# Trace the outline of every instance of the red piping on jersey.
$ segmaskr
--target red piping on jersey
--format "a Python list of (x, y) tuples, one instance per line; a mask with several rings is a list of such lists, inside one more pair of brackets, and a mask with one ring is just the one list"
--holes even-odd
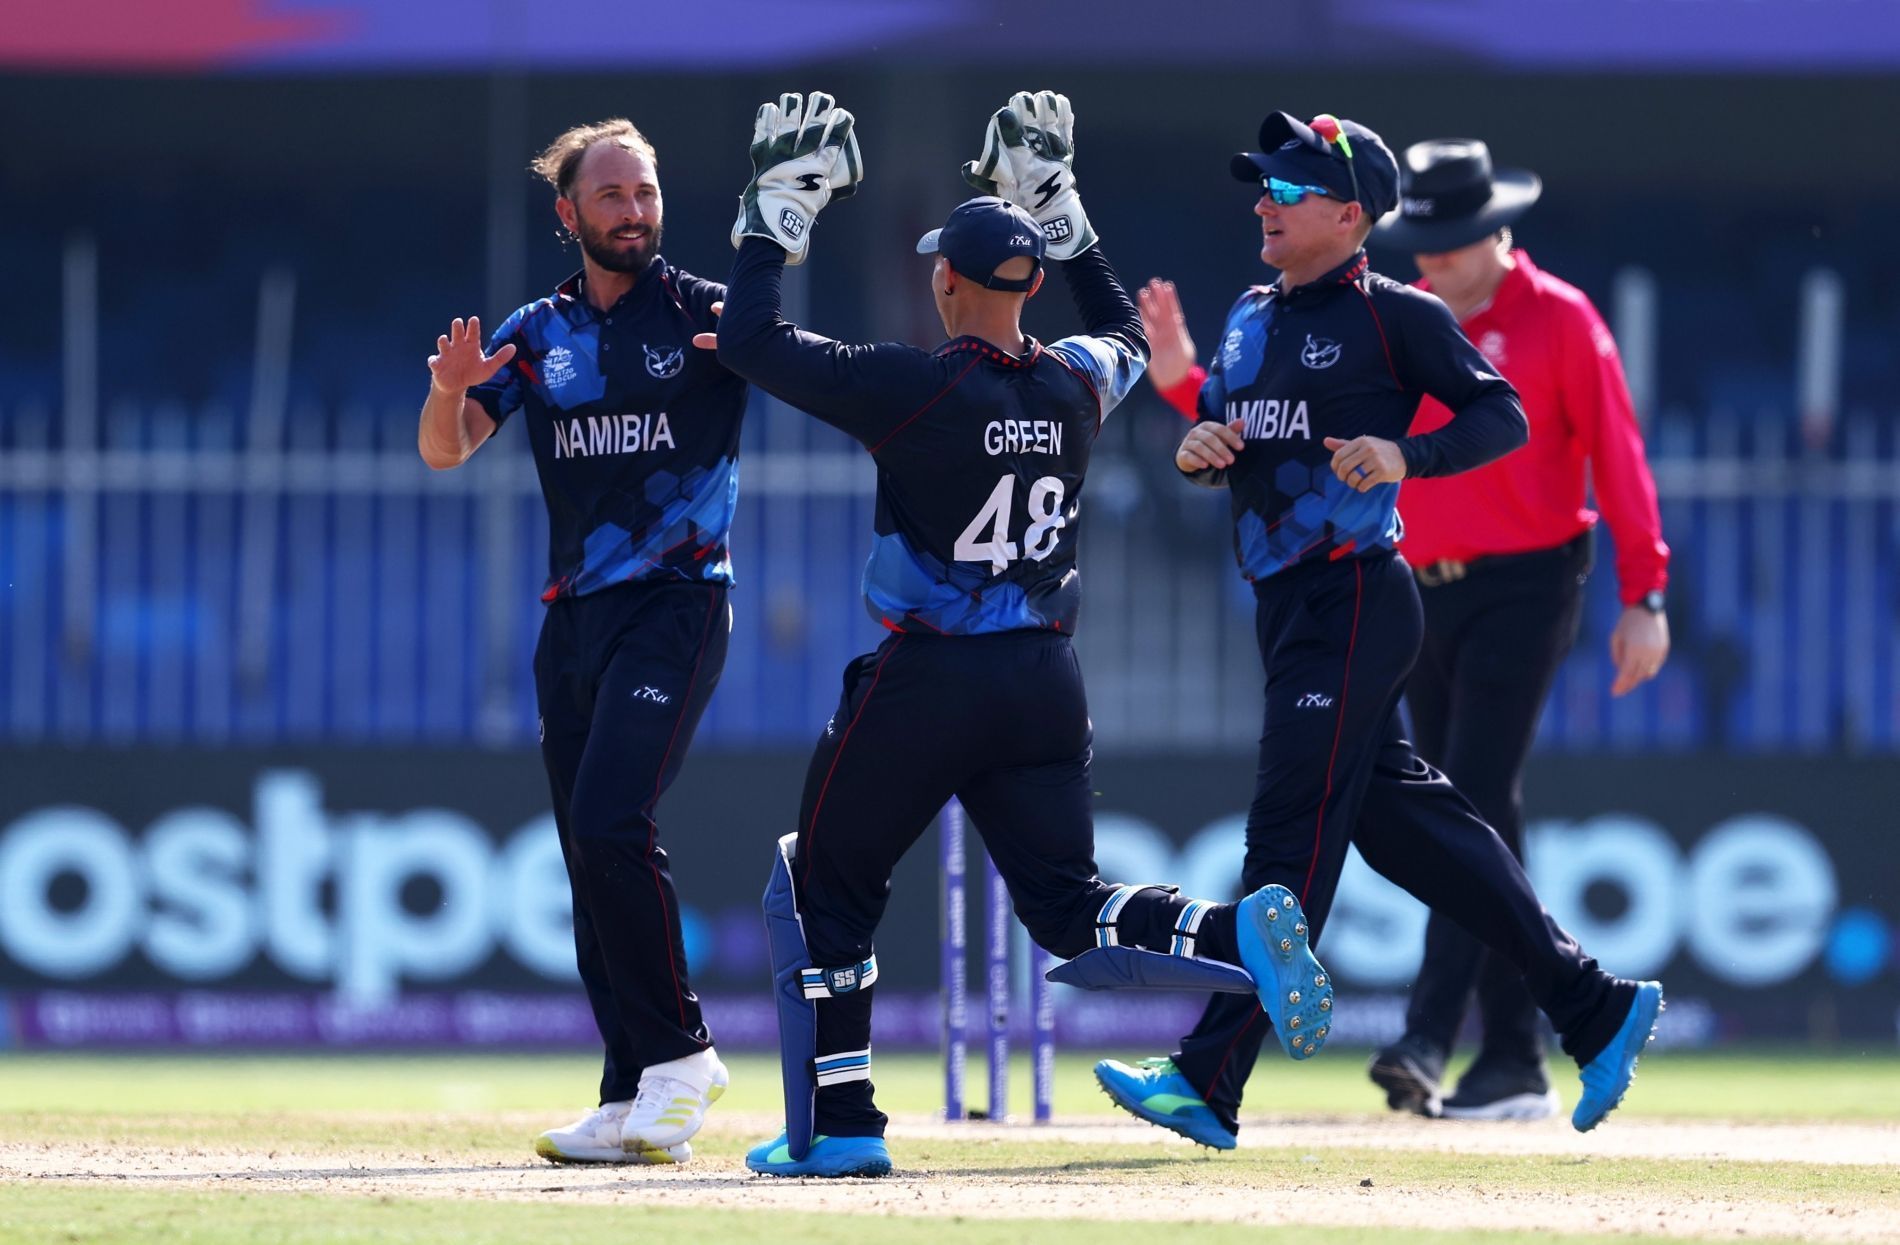
[(840, 762), (853, 730), (863, 715), (873, 695), (885, 664), (900, 645), (903, 632), (899, 632), (891, 647), (880, 660), (874, 672), (872, 682), (840, 741), (814, 806), (801, 849), (806, 864), (802, 881), (808, 884), (814, 855), (813, 849), (818, 821), (831, 781)]
[(673, 303), (687, 318), (691, 323), (691, 314), (680, 295), (674, 286), (670, 273), (663, 271), (659, 274), (659, 280), (661, 287)]
[(1206, 1088), (1202, 1093), (1203, 1100), (1211, 1099), (1222, 1074), (1239, 1042), (1251, 1029), (1256, 1021), (1265, 1015), (1261, 1006), (1256, 1000), (1253, 1010), (1230, 1042)]
[(1027, 369), (1035, 363), (1042, 352), (1042, 346), (1034, 338), (1024, 337), (1030, 348), (1022, 357), (1011, 355), (983, 339), (965, 336), (947, 343), (934, 352), (937, 357), (945, 357), (953, 354), (975, 351), (996, 362), (1015, 369)]
[(1383, 351), (1388, 365), (1388, 369), (1397, 385), (1403, 391), (1405, 386), (1396, 371), (1382, 324), (1382, 320), (1364, 287), (1355, 285), (1371, 315), (1380, 337)]
[[(709, 593), (708, 611), (703, 624), (698, 654), (682, 700), (680, 712), (659, 768), (654, 794), (647, 807), (647, 818), (649, 825), (648, 861), (661, 907), (662, 922), (670, 930), (672, 921), (666, 901), (665, 888), (655, 858), (657, 831), (656, 809), (665, 786), (667, 766), (682, 724), (692, 701), (692, 694), (703, 662), (712, 623), (720, 598), (719, 593)], [(667, 938), (667, 955), (676, 994), (676, 1004), (682, 1029), (686, 1027), (682, 986), (672, 938)]]
[(1350, 668), (1356, 646), (1356, 637), (1363, 594), (1363, 561), (1355, 561), (1355, 601), (1353, 619), (1343, 671), (1334, 739), (1326, 773), (1325, 790), (1316, 821), (1313, 850), (1308, 872), (1300, 897), (1302, 908), (1306, 904), (1320, 853), (1326, 809), (1332, 795), (1334, 776), (1348, 700)]
[(980, 355), (975, 358), (942, 390), (911, 415), (894, 428), (881, 440), (870, 448), (869, 452), (875, 455), (893, 438), (906, 427), (927, 411), (959, 384), (982, 359)]

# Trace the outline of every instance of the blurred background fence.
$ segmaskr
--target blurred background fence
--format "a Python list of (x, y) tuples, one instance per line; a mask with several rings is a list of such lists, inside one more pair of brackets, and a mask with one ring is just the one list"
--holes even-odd
[[(0, 619), (0, 737), (12, 743), (532, 745), (536, 719), (528, 660), (543, 609), (533, 590), (545, 572), (546, 521), (531, 463), (512, 426), (465, 470), (432, 475), (416, 459), (412, 407), (289, 408), (283, 420), (245, 420), (229, 409), (121, 404), (107, 410), (94, 431), (33, 410), (5, 412), (0, 455), (0, 580), (16, 586)], [(1674, 560), (1670, 608), (1677, 652), (1653, 690), (1612, 702), (1605, 639), (1618, 611), (1607, 533), (1601, 539), (1584, 636), (1550, 699), (1540, 746), (1563, 751), (1891, 752), (1900, 738), (1900, 455), (1893, 418), (1856, 412), (1827, 446), (1809, 446), (1786, 411), (1667, 412), (1649, 435)], [(1166, 461), (1176, 419), (1146, 396), (1124, 410), (1091, 470), (1082, 550), (1087, 599), (1080, 633), (1099, 744), (1108, 748), (1249, 747), (1259, 707), (1250, 597), (1230, 561), (1226, 498), (1182, 486)], [(843, 662), (877, 641), (856, 586), (868, 539), (874, 468), (852, 442), (793, 411), (760, 400), (747, 425), (734, 549), (740, 579), (731, 662), (700, 736), (702, 748), (797, 747), (830, 715)]]

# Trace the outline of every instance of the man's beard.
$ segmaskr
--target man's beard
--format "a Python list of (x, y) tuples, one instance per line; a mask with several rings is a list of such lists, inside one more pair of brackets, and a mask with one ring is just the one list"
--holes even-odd
[(578, 236), (580, 246), (588, 258), (605, 270), (620, 273), (642, 273), (659, 250), (661, 227), (657, 224), (649, 226), (645, 236), (629, 244), (613, 237), (614, 229), (595, 229), (582, 219)]

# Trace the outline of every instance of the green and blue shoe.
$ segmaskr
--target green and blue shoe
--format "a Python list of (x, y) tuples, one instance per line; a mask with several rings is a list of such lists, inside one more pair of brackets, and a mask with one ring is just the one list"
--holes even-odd
[(892, 1165), (884, 1140), (878, 1137), (842, 1137), (814, 1136), (804, 1160), (796, 1160), (791, 1157), (786, 1135), (782, 1132), (778, 1137), (751, 1149), (744, 1158), (747, 1168), (754, 1172), (773, 1176), (882, 1177), (891, 1173)]
[(1149, 1058), (1132, 1067), (1115, 1060), (1102, 1060), (1095, 1065), (1094, 1074), (1099, 1085), (1115, 1104), (1135, 1116), (1169, 1130), (1199, 1144), (1219, 1150), (1233, 1150), (1238, 1143), (1235, 1134), (1220, 1123), (1213, 1112), (1169, 1058)]

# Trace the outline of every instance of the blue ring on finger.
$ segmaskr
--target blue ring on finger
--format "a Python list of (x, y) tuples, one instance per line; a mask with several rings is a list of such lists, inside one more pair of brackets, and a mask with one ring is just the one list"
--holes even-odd
[(1364, 478), (1370, 474), (1363, 465), (1356, 467), (1354, 472), (1355, 478)]

